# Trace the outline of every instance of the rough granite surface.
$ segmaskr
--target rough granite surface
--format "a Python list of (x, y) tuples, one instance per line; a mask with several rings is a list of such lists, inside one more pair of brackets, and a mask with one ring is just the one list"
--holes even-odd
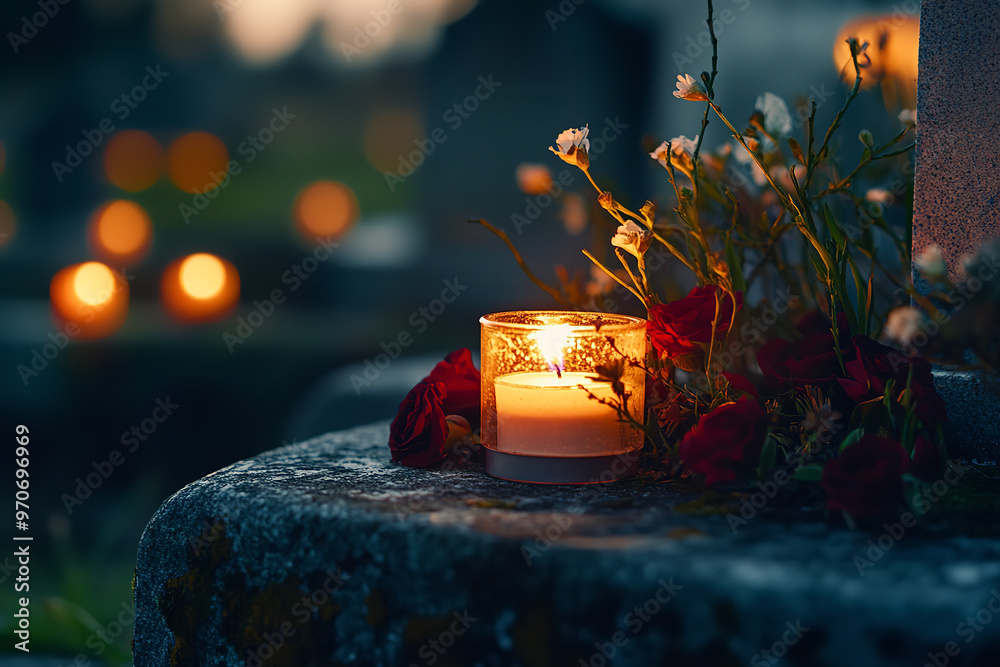
[[(995, 0), (921, 0), (920, 9), (919, 68), (917, 94), (916, 154), (912, 243), (913, 257), (917, 257), (931, 244), (939, 245), (953, 283), (964, 282), (963, 259), (973, 256), (980, 245), (1000, 235), (1000, 109), (1000, 3)], [(1000, 456), (1000, 401), (976, 375), (942, 370), (935, 373), (937, 384), (947, 402), (952, 419), (947, 432), (949, 447), (973, 458), (996, 461)]]
[[(668, 487), (634, 480), (593, 487), (535, 486), (495, 480), (471, 463), (460, 469), (410, 469), (390, 463), (387, 447), (388, 424), (383, 423), (332, 434), (258, 455), (194, 482), (166, 501), (149, 523), (140, 544), (135, 584), (137, 612), (134, 649), (135, 665), (522, 665), (526, 667), (593, 665), (923, 665), (939, 652), (952, 665), (1000, 665), (1000, 616), (1000, 567), (1000, 541), (983, 537), (941, 537), (916, 528), (870, 533), (850, 531), (807, 511), (793, 523), (752, 515), (734, 531), (723, 515), (699, 516), (676, 508), (691, 499)], [(960, 651), (953, 658), (944, 653), (950, 642)]]

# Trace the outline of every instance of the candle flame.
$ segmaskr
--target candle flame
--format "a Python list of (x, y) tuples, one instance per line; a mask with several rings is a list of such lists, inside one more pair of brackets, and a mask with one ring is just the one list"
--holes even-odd
[(563, 351), (570, 343), (570, 334), (573, 326), (566, 324), (549, 326), (531, 335), (538, 344), (540, 352), (551, 370), (561, 377), (564, 366)]

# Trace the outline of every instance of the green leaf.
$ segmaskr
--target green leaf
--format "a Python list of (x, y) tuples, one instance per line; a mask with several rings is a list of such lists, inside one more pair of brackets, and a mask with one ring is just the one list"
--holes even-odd
[[(870, 293), (866, 293), (864, 282), (853, 258), (849, 251), (846, 254), (850, 267), (858, 297), (859, 304), (861, 302), (862, 296), (867, 294), (866, 302), (866, 306), (859, 319), (859, 333), (863, 335), (868, 335), (868, 329), (870, 309)], [(869, 288), (872, 287), (869, 280)]]
[(725, 234), (725, 247), (726, 257), (733, 283), (733, 289), (737, 291), (746, 292), (746, 285), (743, 270), (742, 263), (737, 255), (731, 239), (731, 234)]
[(833, 214), (828, 204), (824, 204), (824, 218), (828, 229), (838, 249), (842, 251), (846, 245), (846, 238), (840, 229), (838, 224), (834, 218)]
[(865, 430), (862, 426), (849, 432), (840, 445), (838, 452), (842, 451), (847, 447), (859, 441), (864, 436)]
[(777, 445), (775, 440), (769, 434), (765, 441), (761, 451), (758, 468), (758, 475), (762, 480), (768, 472), (773, 467), (776, 457)]
[(823, 468), (818, 464), (809, 464), (796, 469), (792, 474), (792, 478), (799, 481), (814, 482), (821, 482)]

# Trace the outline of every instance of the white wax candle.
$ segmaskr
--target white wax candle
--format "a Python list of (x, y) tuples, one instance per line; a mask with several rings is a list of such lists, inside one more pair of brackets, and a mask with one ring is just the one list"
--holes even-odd
[(608, 401), (614, 400), (615, 396), (610, 383), (596, 381), (583, 372), (563, 372), (561, 378), (554, 372), (511, 373), (495, 379), (497, 419), (497, 450), (511, 453), (561, 457), (605, 455), (624, 452), (621, 434), (623, 425), (614, 409), (590, 398), (588, 393)]

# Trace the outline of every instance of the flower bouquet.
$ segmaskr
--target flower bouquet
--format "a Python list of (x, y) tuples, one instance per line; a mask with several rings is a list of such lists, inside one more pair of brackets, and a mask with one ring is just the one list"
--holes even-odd
[[(930, 496), (954, 486), (970, 468), (948, 460), (942, 440), (947, 411), (935, 388), (930, 363), (917, 352), (956, 361), (972, 350), (986, 368), (997, 368), (997, 336), (975, 337), (945, 326), (956, 300), (933, 255), (919, 259), (928, 288), (918, 291), (910, 278), (909, 215), (889, 216), (887, 190), (875, 187), (856, 193), (858, 183), (895, 182), (892, 190), (912, 188), (910, 155), (915, 118), (910, 110), (899, 114), (900, 129), (882, 143), (867, 130), (860, 131), (861, 158), (846, 167), (834, 152), (841, 123), (859, 93), (867, 64), (867, 43), (847, 39), (854, 79), (844, 104), (825, 131), (816, 129), (816, 101), (801, 111), (802, 137), (792, 137), (792, 117), (783, 99), (769, 92), (759, 97), (747, 122), (738, 127), (716, 102), (717, 47), (710, 1), (708, 23), (713, 52), (711, 72), (678, 76), (675, 98), (705, 106), (699, 134), (663, 142), (649, 154), (663, 169), (673, 192), (672, 208), (664, 215), (651, 200), (632, 211), (592, 178), (588, 127), (563, 131), (550, 150), (563, 161), (581, 170), (596, 191), (597, 204), (618, 226), (607, 247), (582, 250), (593, 266), (595, 279), (585, 286), (562, 269), (558, 285), (549, 285), (532, 273), (505, 232), (484, 220), (474, 220), (504, 241), (530, 279), (566, 308), (594, 311), (616, 306), (612, 291), (630, 295), (646, 312), (648, 346), (644, 358), (622, 358), (617, 370), (639, 367), (645, 375), (645, 419), (637, 420), (625, 407), (630, 397), (611, 370), (598, 378), (615, 386), (617, 415), (645, 433), (641, 478), (724, 492), (742, 497), (759, 489), (808, 497), (843, 515), (849, 523), (882, 518)], [(452, 354), (409, 394), (392, 424), (390, 445), (395, 462), (422, 467), (454, 455), (473, 456), (480, 389), (468, 349)], [(664, 264), (681, 269), (696, 285), (682, 298), (662, 297), (678, 280), (664, 275)], [(716, 119), (726, 127), (733, 140), (710, 152), (703, 146), (706, 128)], [(988, 312), (996, 330), (996, 295), (975, 313)]]

